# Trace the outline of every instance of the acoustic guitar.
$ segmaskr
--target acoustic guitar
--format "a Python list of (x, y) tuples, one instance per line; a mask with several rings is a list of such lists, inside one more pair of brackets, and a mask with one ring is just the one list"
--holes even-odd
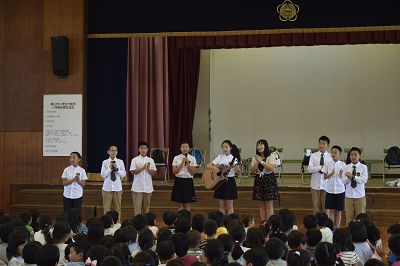
[(227, 175), (234, 166), (234, 165), (229, 166), (225, 165), (217, 165), (216, 167), (220, 169), (217, 172), (216, 170), (206, 169), (204, 173), (203, 174), (203, 179), (204, 185), (206, 189), (211, 189), (215, 190), (219, 188), (222, 184), (228, 181)]

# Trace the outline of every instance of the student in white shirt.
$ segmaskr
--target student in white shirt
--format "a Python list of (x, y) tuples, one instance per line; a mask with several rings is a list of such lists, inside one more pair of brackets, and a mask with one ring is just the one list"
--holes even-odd
[(64, 186), (63, 201), (64, 213), (68, 215), (70, 208), (76, 208), (81, 210), (82, 206), (83, 188), (87, 179), (86, 173), (84, 169), (79, 166), (79, 161), (80, 163), (81, 156), (79, 152), (72, 152), (70, 155), (70, 162), (71, 166), (65, 168), (61, 177)]
[(221, 171), (217, 166), (222, 165), (229, 166), (234, 165), (234, 168), (231, 169), (227, 175), (228, 180), (215, 190), (214, 194), (214, 198), (219, 200), (220, 211), (225, 215), (225, 209), (229, 210), (228, 211), (228, 215), (234, 212), (233, 204), (233, 200), (237, 199), (237, 190), (235, 178), (235, 171), (239, 172), (238, 162), (240, 161), (240, 155), (237, 147), (229, 140), (226, 140), (222, 142), (221, 146), (223, 154), (218, 155), (214, 160), (207, 165), (207, 168), (216, 171)]
[(134, 175), (134, 179), (131, 187), (134, 209), (134, 215), (147, 213), (149, 210), (151, 195), (153, 191), (152, 176), (155, 175), (157, 170), (153, 159), (146, 156), (148, 149), (148, 145), (145, 141), (141, 141), (138, 146), (140, 155), (132, 159), (130, 167), (130, 172)]
[(174, 185), (172, 190), (171, 201), (177, 202), (178, 206), (178, 211), (185, 209), (190, 211), (190, 202), (196, 202), (196, 196), (193, 181), (193, 175), (195, 174), (197, 165), (195, 157), (191, 156), (189, 153), (189, 143), (185, 141), (180, 144), (181, 154), (174, 157), (172, 165), (172, 171), (176, 178), (175, 177)]
[(366, 212), (366, 208), (365, 185), (368, 180), (368, 170), (366, 165), (360, 163), (361, 154), (361, 150), (355, 146), (350, 149), (350, 157), (351, 163), (346, 166), (343, 174), (342, 180), (346, 187), (345, 198), (346, 225), (348, 225), (358, 214)]
[(118, 149), (116, 145), (110, 145), (107, 151), (109, 158), (103, 161), (101, 171), (101, 175), (104, 180), (104, 183), (102, 189), (103, 204), (104, 214), (111, 210), (110, 209), (112, 205), (115, 206), (116, 210), (119, 214), (119, 219), (121, 216), (121, 198), (123, 191), (122, 187), (121, 178), (125, 177), (126, 173), (125, 169), (124, 162), (116, 157), (118, 153)]
[(327, 209), (329, 218), (333, 221), (336, 228), (339, 228), (341, 223), (341, 213), (344, 209), (345, 188), (342, 179), (342, 174), (346, 164), (338, 159), (340, 158), (342, 152), (342, 148), (336, 145), (331, 148), (331, 152), (332, 160), (327, 162), (322, 170), (323, 171), (326, 184), (326, 193), (325, 208)]
[(313, 153), (310, 157), (308, 168), (307, 167), (308, 172), (312, 174), (310, 183), (314, 213), (325, 210), (325, 200), (326, 196), (325, 189), (325, 184), (324, 175), (322, 171), (321, 171), (323, 167), (328, 161), (332, 160), (331, 155), (326, 151), (329, 147), (330, 141), (327, 136), (322, 136), (319, 138), (318, 147), (319, 151)]

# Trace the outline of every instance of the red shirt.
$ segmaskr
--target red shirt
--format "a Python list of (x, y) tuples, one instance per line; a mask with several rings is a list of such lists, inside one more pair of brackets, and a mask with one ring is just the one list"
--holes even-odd
[(198, 260), (196, 256), (191, 255), (187, 255), (183, 257), (178, 257), (174, 260), (179, 260), (183, 262), (185, 266), (191, 266), (192, 263), (197, 262), (198, 262)]

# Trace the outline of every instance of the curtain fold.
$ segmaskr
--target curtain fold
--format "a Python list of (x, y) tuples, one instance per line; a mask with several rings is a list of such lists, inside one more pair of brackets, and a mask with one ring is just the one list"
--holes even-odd
[[(128, 50), (127, 92), (127, 156), (126, 161), (129, 168), (131, 159), (138, 155), (138, 142), (142, 140), (147, 141), (151, 147), (169, 147), (169, 130), (170, 108), (169, 93), (168, 70), (168, 48), (167, 39), (163, 37), (155, 37), (147, 38), (135, 37), (129, 39)], [(163, 173), (159, 173), (156, 178), (163, 178)]]
[(180, 148), (179, 146), (182, 141), (188, 141), (191, 147), (193, 146), (192, 135), (195, 111), (199, 76), (200, 64), (200, 49), (196, 48), (183, 48), (179, 49), (169, 48), (169, 75), (170, 97), (170, 105), (171, 109), (170, 118), (170, 146), (171, 158), (180, 153)]

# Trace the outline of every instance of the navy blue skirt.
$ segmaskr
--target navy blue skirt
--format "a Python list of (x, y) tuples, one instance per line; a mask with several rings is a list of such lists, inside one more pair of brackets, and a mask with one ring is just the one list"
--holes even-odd
[(196, 196), (194, 188), (193, 179), (191, 178), (182, 178), (176, 177), (174, 183), (172, 191), (171, 200), (176, 202), (183, 203), (187, 203), (196, 202)]
[(231, 200), (236, 200), (237, 198), (237, 189), (236, 182), (234, 178), (235, 177), (228, 177), (228, 181), (222, 184), (214, 193), (214, 198), (218, 199)]

